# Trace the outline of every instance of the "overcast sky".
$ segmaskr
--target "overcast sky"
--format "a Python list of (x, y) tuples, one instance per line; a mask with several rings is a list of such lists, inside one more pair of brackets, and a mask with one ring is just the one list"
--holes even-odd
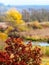
[(8, 4), (13, 5), (49, 5), (49, 0), (0, 0), (0, 3), (4, 3), (6, 5), (10, 5)]

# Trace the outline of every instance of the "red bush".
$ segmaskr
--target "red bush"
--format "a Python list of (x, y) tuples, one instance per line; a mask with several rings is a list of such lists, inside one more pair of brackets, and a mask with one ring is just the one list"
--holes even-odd
[(40, 65), (41, 61), (42, 53), (41, 54), (41, 49), (37, 47), (36, 46), (33, 50), (32, 47), (32, 45), (30, 41), (28, 44), (22, 44), (23, 40), (22, 42), (21, 38), (10, 38), (6, 40), (7, 47), (5, 48), (6, 52), (0, 52), (0, 62), (4, 63), (2, 64), (4, 65), (5, 62), (5, 65), (29, 65), (27, 64), (32, 65)]

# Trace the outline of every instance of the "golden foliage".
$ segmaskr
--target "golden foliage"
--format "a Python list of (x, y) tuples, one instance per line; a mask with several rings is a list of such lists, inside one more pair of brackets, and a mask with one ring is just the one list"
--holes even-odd
[(15, 20), (19, 20), (22, 19), (22, 15), (15, 9), (10, 9), (12, 10), (7, 11), (7, 14)]
[(12, 9), (8, 11), (7, 11), (6, 15), (7, 13), (7, 17), (10, 17), (8, 19), (12, 22), (11, 25), (13, 23), (14, 26), (26, 23), (22, 20), (22, 16), (21, 13), (19, 13), (16, 9)]
[(16, 23), (22, 25), (20, 24), (24, 24), (26, 23), (22, 20), (16, 20)]
[(8, 35), (4, 33), (0, 32), (0, 40), (6, 41), (5, 40), (7, 39)]
[(5, 31), (4, 33), (8, 34), (10, 31), (14, 29), (12, 26), (9, 26)]
[(36, 22), (33, 22), (34, 27), (35, 26), (39, 26), (39, 22), (38, 21), (34, 21)]

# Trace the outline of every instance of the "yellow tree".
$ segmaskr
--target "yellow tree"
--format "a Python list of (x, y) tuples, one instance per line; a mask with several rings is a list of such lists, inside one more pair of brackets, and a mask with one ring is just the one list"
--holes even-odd
[(11, 24), (16, 25), (24, 24), (25, 23), (22, 19), (22, 17), (21, 13), (19, 13), (16, 9), (12, 9), (6, 12), (8, 20), (9, 19), (11, 23)]
[(7, 14), (15, 20), (17, 20), (18, 18), (18, 20), (22, 19), (22, 15), (15, 9), (9, 9), (11, 10), (7, 11)]

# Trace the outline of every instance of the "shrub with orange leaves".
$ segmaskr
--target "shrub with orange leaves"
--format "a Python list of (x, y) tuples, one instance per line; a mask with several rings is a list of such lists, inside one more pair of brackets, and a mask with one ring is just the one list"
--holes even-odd
[[(6, 54), (8, 54), (5, 56), (5, 54), (2, 55), (2, 53), (1, 53), (1, 56), (0, 59), (2, 59), (3, 56), (3, 60), (5, 60), (5, 62), (4, 61), (2, 61), (2, 64), (1, 65), (3, 64), (4, 65), (5, 64), (5, 65), (40, 65), (41, 62), (42, 52), (41, 52), (41, 49), (39, 47), (35, 47), (34, 49), (32, 49), (32, 45), (30, 41), (28, 44), (22, 44), (22, 42), (23, 42), (21, 38), (13, 38), (13, 37), (11, 38), (10, 36), (6, 41), (7, 46), (5, 47), (5, 50), (6, 50)], [(4, 58), (4, 57), (7, 57), (7, 58)], [(1, 63), (1, 60), (0, 60), (0, 63)], [(8, 55), (8, 57), (7, 56)]]

